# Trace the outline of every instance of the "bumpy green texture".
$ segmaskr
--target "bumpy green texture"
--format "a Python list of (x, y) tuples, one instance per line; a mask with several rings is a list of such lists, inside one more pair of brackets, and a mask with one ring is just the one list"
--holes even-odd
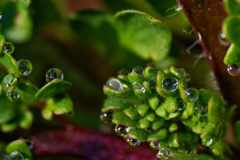
[[(217, 96), (213, 93), (205, 89), (196, 89), (192, 92), (192, 88), (188, 90), (186, 78), (186, 72), (184, 70), (173, 67), (162, 71), (153, 66), (148, 66), (141, 72), (133, 70), (131, 73), (124, 75), (119, 75), (116, 77), (124, 87), (117, 90), (112, 89), (110, 84), (106, 83), (103, 88), (104, 93), (109, 96), (104, 103), (101, 117), (103, 121), (110, 121), (115, 124), (119, 125), (120, 124), (127, 128), (127, 134), (119, 134), (125, 137), (151, 142), (160, 143), (159, 145), (150, 147), (160, 150), (156, 157), (163, 159), (176, 159), (180, 158), (187, 159), (201, 159), (205, 156), (198, 156), (197, 151), (197, 144), (200, 138), (203, 145), (208, 146), (216, 157), (225, 157), (230, 155), (229, 148), (224, 144), (223, 139), (227, 132), (228, 126), (228, 120), (230, 119), (231, 113), (225, 111), (225, 106), (222, 97)], [(118, 134), (120, 132), (115, 129)]]

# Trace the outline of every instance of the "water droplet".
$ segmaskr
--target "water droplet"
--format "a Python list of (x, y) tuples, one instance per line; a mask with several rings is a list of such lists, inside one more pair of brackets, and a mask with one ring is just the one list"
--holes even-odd
[(4, 159), (8, 159), (8, 154), (4, 151), (3, 150), (0, 154), (0, 158), (1, 160)]
[(136, 89), (142, 90), (140, 91), (144, 93), (145, 93), (146, 89), (139, 83), (138, 82), (134, 82), (133, 84), (133, 88)]
[(199, 91), (195, 88), (188, 88), (186, 91), (186, 96), (188, 100), (189, 101), (194, 102), (198, 100), (199, 96)]
[(46, 73), (46, 80), (47, 82), (51, 82), (52, 80), (57, 79), (63, 80), (64, 79), (64, 75), (62, 71), (60, 69), (56, 68), (53, 68), (49, 69)]
[(6, 42), (3, 47), (3, 52), (6, 54), (12, 54), (14, 52), (15, 48), (13, 44), (13, 43), (10, 42)]
[(165, 147), (163, 148), (161, 148), (158, 153), (157, 156), (158, 157), (161, 159), (169, 159), (169, 154), (171, 154), (171, 150), (169, 148)]
[(220, 33), (218, 36), (218, 40), (221, 45), (225, 46), (229, 46), (231, 43), (230, 42), (226, 40), (226, 35), (224, 33)]
[(169, 77), (171, 78), (166, 78), (163, 80), (162, 81), (162, 86), (166, 91), (171, 92), (175, 92), (176, 90), (177, 84), (177, 80), (178, 79), (174, 78)]
[(17, 151), (12, 152), (9, 156), (9, 160), (24, 160), (24, 159), (23, 155), (19, 152)]
[(147, 66), (145, 67), (157, 68), (155, 64), (151, 63), (149, 63), (145, 65)]
[(204, 107), (202, 110), (202, 115), (203, 117), (207, 117), (207, 113), (208, 111), (207, 107)]
[(112, 121), (113, 115), (113, 111), (110, 110), (110, 111), (105, 112), (101, 113), (100, 118), (104, 123), (110, 123)]
[(184, 78), (186, 75), (186, 71), (182, 68), (177, 68), (176, 71), (182, 75)]
[(131, 146), (136, 147), (140, 145), (141, 141), (136, 139), (128, 138), (127, 141)]
[(22, 59), (18, 61), (18, 67), (20, 74), (25, 76), (30, 74), (32, 71), (32, 65), (30, 61), (25, 59)]
[(121, 136), (126, 136), (128, 134), (129, 128), (128, 126), (120, 124), (117, 124), (115, 127), (115, 132), (119, 134)]
[(7, 75), (3, 78), (2, 85), (4, 91), (6, 91), (11, 87), (17, 84), (18, 79), (17, 78), (14, 74), (9, 74)]
[(135, 72), (141, 76), (143, 76), (144, 72), (142, 67), (138, 66), (136, 67), (131, 71), (134, 72)]
[(0, 21), (2, 18), (2, 12), (0, 12)]
[(181, 99), (177, 99), (176, 104), (177, 106), (179, 111), (181, 111), (183, 108), (183, 100)]
[(125, 69), (123, 69), (119, 71), (118, 74), (118, 75), (127, 76), (129, 73), (129, 71)]
[(240, 72), (240, 68), (236, 65), (230, 65), (232, 66), (228, 66), (227, 71), (231, 76), (235, 76), (239, 74)]
[(7, 95), (8, 99), (13, 102), (17, 101), (20, 97), (20, 95), (18, 91), (14, 89), (12, 92), (8, 92)]
[(190, 82), (191, 80), (191, 75), (188, 73), (186, 73), (185, 78), (187, 82)]
[(202, 140), (202, 144), (207, 146), (210, 147), (210, 146), (213, 142), (213, 139), (208, 135), (206, 135)]
[(153, 79), (151, 79), (147, 81), (151, 90), (155, 90), (156, 88), (157, 82)]
[(23, 140), (24, 140), (30, 150), (33, 148), (33, 143), (34, 143), (32, 139), (30, 137), (24, 136), (18, 139)]
[(73, 109), (72, 111), (68, 112), (66, 115), (69, 117), (73, 117), (74, 113), (75, 113)]
[(108, 79), (106, 83), (107, 86), (114, 90), (119, 91), (123, 90), (124, 89), (123, 86), (122, 82), (118, 79), (113, 77), (112, 77)]
[(157, 141), (150, 141), (149, 144), (151, 148), (155, 149), (159, 149), (160, 145), (161, 144)]

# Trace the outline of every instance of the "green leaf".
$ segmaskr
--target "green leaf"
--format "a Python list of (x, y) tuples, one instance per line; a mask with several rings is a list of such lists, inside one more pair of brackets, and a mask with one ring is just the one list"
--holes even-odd
[(11, 131), (15, 130), (18, 126), (17, 122), (13, 122), (9, 123), (6, 123), (1, 125), (1, 131), (5, 133), (11, 132)]
[(228, 49), (226, 54), (224, 58), (224, 62), (225, 64), (230, 66), (231, 65), (239, 65), (240, 63), (240, 46), (236, 45), (232, 43)]
[(129, 126), (130, 127), (135, 127), (137, 125), (137, 121), (135, 120), (133, 120), (129, 117), (122, 111), (115, 111), (113, 114), (113, 118), (112, 122), (114, 123), (118, 123)]
[(37, 97), (36, 99), (35, 95), (38, 91), (39, 89), (34, 85), (30, 82), (26, 81), (22, 79), (18, 82), (16, 89), (18, 91), (20, 95), (20, 99), (25, 103), (29, 104), (33, 104), (37, 102)]
[(39, 90), (35, 95), (36, 98), (44, 98), (53, 96), (59, 93), (63, 92), (67, 90), (71, 87), (72, 84), (69, 82), (58, 79), (55, 79), (48, 83)]
[(23, 110), (21, 114), (21, 118), (19, 122), (19, 126), (24, 129), (26, 129), (30, 128), (30, 127), (32, 124), (33, 120), (33, 116), (32, 112), (31, 112), (28, 110)]
[(0, 124), (6, 123), (7, 122), (12, 119), (15, 115), (15, 110), (14, 112), (13, 104), (11, 103), (9, 103), (8, 99), (3, 99), (5, 98), (0, 97)]
[(240, 35), (240, 16), (231, 15), (229, 16), (225, 19), (224, 20), (222, 26), (222, 34), (223, 32), (226, 36), (226, 39), (233, 43), (238, 44), (236, 45), (240, 45), (240, 37), (237, 35)]
[(159, 61), (166, 57), (169, 52), (171, 43), (171, 33), (169, 29), (160, 21), (143, 12), (138, 11), (134, 10), (126, 10), (119, 12), (115, 15), (116, 21), (116, 26), (118, 30), (118, 34), (120, 39), (120, 43), (130, 50), (134, 52), (139, 56), (146, 60), (150, 60)]
[(149, 134), (146, 130), (142, 129), (133, 128), (135, 129), (130, 129), (128, 133), (129, 137), (134, 138), (132, 139), (137, 139), (143, 141), (144, 141), (148, 138), (147, 137)]
[(147, 139), (149, 141), (156, 141), (165, 139), (167, 136), (167, 129), (165, 128), (161, 129), (159, 129), (159, 130), (149, 135)]
[(237, 0), (223, 0), (224, 6), (227, 12), (230, 14), (240, 15), (240, 2)]
[(19, 73), (17, 61), (9, 54), (0, 53), (0, 68), (5, 69), (3, 70), (7, 70), (5, 71), (10, 74), (10, 73), (15, 74), (16, 77), (20, 77), (20, 73)]
[[(6, 42), (5, 37), (6, 36), (2, 35), (0, 35), (0, 53), (2, 52), (5, 42)], [(1, 23), (0, 25), (0, 34), (1, 34)]]
[(21, 153), (24, 157), (24, 159), (28, 159), (30, 160), (32, 159), (32, 155), (29, 148), (28, 147), (24, 140), (18, 140), (14, 141), (7, 145), (6, 150), (7, 153), (10, 154), (15, 151), (17, 151)]

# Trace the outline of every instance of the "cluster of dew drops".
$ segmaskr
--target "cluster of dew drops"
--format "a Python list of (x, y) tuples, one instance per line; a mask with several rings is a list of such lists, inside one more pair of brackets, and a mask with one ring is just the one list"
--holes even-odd
[[(8, 93), (6, 94), (9, 100), (10, 100), (13, 102), (17, 101), (20, 97), (20, 96), (19, 92), (12, 86), (15, 86), (18, 80), (18, 78), (14, 73), (10, 73), (3, 78), (2, 85), (2, 89)], [(32, 71), (32, 65), (30, 61), (26, 59), (22, 59), (17, 62), (19, 72), (22, 76), (26, 76), (30, 74)], [(46, 81), (49, 82), (55, 79), (58, 79), (63, 80), (64, 78), (63, 72), (60, 69), (56, 68), (51, 68), (53, 69), (49, 69), (46, 74)], [(14, 45), (10, 42), (6, 42), (3, 47), (3, 54), (11, 54), (13, 53), (15, 49)], [(0, 21), (2, 18), (2, 14), (0, 11)]]
[[(20, 153), (21, 152), (15, 151), (8, 155), (5, 151), (2, 151), (0, 154), (0, 159), (3, 160), (24, 160), (24, 156)], [(19, 139), (19, 140), (23, 140), (27, 145), (30, 150), (34, 147), (33, 146), (34, 143), (32, 139), (28, 137), (24, 136), (20, 138)]]
[[(123, 137), (130, 145), (135, 147), (140, 145), (141, 141), (139, 140), (128, 137), (128, 132), (130, 129), (130, 127), (125, 125), (120, 124), (116, 124), (115, 128), (115, 132), (119, 135)], [(178, 79), (172, 77), (168, 77), (162, 80), (162, 85), (164, 89), (170, 92), (175, 92), (177, 88)], [(110, 87), (111, 89), (119, 91), (124, 90), (125, 88), (121, 81), (116, 78), (112, 77), (107, 80), (106, 85)], [(197, 101), (199, 97), (199, 93), (197, 89), (193, 88), (188, 88), (186, 91), (186, 96), (188, 100), (193, 102)], [(112, 122), (113, 114), (114, 110), (109, 110), (109, 111), (101, 113), (100, 117), (102, 121), (106, 123), (110, 123)], [(162, 157), (166, 157), (172, 152), (166, 148), (163, 148), (159, 150), (158, 155)], [(184, 76), (188, 83), (191, 79), (190, 75), (183, 69), (178, 67), (177, 71)], [(155, 149), (159, 149), (160, 147), (160, 142), (158, 141), (149, 141), (149, 144), (151, 148)], [(133, 69), (132, 72), (135, 72), (142, 76), (143, 76), (144, 72), (143, 68), (138, 66)], [(154, 79), (150, 79), (148, 82), (149, 84), (151, 89), (155, 88), (157, 84), (157, 83)], [(123, 69), (118, 72), (118, 75), (128, 75), (129, 72), (127, 70)], [(141, 84), (133, 84), (134, 89), (135, 87), (141, 90), (142, 91), (146, 90), (145, 89)], [(156, 67), (152, 64), (148, 64), (147, 66), (151, 65), (152, 67)], [(161, 160), (157, 156), (156, 160)]]

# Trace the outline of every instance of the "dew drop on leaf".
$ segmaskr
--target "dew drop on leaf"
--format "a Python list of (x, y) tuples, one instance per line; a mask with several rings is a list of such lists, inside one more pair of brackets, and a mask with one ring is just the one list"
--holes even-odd
[(133, 68), (132, 72), (134, 72), (140, 75), (141, 76), (143, 76), (144, 72), (142, 67), (138, 66), (134, 68)]
[(60, 69), (56, 68), (51, 68), (53, 69), (49, 69), (46, 73), (46, 81), (49, 82), (55, 79), (58, 79), (63, 80), (64, 79), (64, 75), (62, 71)]
[(176, 90), (177, 83), (177, 79), (175, 78), (169, 77), (171, 78), (166, 78), (163, 80), (162, 81), (162, 86), (166, 91), (171, 92), (175, 92)]
[(136, 139), (128, 138), (127, 141), (131, 146), (136, 147), (140, 145), (141, 141)]
[(110, 123), (112, 121), (113, 115), (113, 111), (109, 111), (101, 113), (100, 118), (104, 123)]
[(125, 69), (123, 69), (119, 71), (118, 74), (118, 75), (127, 76), (129, 73), (129, 71)]
[(123, 90), (123, 85), (119, 79), (112, 77), (108, 79), (106, 83), (107, 86), (114, 90), (119, 91)]
[(19, 152), (17, 151), (12, 152), (9, 156), (9, 160), (24, 160), (24, 159), (23, 155)]
[(115, 127), (115, 131), (118, 135), (122, 136), (126, 136), (128, 134), (129, 128), (128, 126), (120, 124), (117, 124)]
[(153, 79), (151, 79), (147, 81), (151, 90), (152, 90), (156, 89), (157, 82)]
[(240, 68), (236, 65), (230, 65), (232, 66), (228, 66), (227, 71), (231, 76), (235, 76), (239, 74), (240, 72)]
[(162, 159), (169, 159), (169, 154), (171, 154), (171, 150), (167, 149), (169, 148), (163, 147), (165, 148), (161, 148), (158, 153), (157, 156), (158, 157)]
[(30, 137), (24, 136), (18, 139), (23, 140), (24, 140), (30, 150), (33, 148), (34, 141), (33, 143), (33, 141)]
[(16, 84), (18, 79), (17, 78), (14, 74), (9, 74), (5, 76), (2, 81), (2, 86), (4, 91), (8, 90), (8, 89)]
[(155, 149), (159, 149), (160, 145), (161, 144), (157, 141), (150, 141), (149, 144), (151, 148)]
[(220, 33), (218, 36), (218, 40), (221, 45), (225, 46), (229, 46), (230, 44), (230, 42), (226, 40), (226, 35), (224, 33)]
[(140, 91), (143, 93), (145, 93), (146, 89), (142, 86), (143, 85), (137, 82), (134, 82), (133, 84), (133, 88), (136, 89), (142, 90)]
[(30, 61), (25, 59), (22, 59), (18, 61), (18, 67), (20, 74), (25, 76), (30, 74), (32, 71), (32, 65)]
[(18, 91), (14, 89), (12, 92), (8, 92), (7, 95), (8, 99), (13, 102), (17, 101), (20, 97), (20, 95)]
[(199, 96), (199, 91), (195, 88), (188, 88), (186, 91), (186, 96), (188, 100), (189, 101), (194, 102), (198, 100)]
[(182, 75), (184, 78), (186, 75), (186, 71), (182, 68), (177, 68), (176, 71)]
[(14, 52), (15, 48), (13, 44), (13, 43), (10, 42), (6, 42), (3, 47), (3, 52), (6, 54), (12, 54)]

